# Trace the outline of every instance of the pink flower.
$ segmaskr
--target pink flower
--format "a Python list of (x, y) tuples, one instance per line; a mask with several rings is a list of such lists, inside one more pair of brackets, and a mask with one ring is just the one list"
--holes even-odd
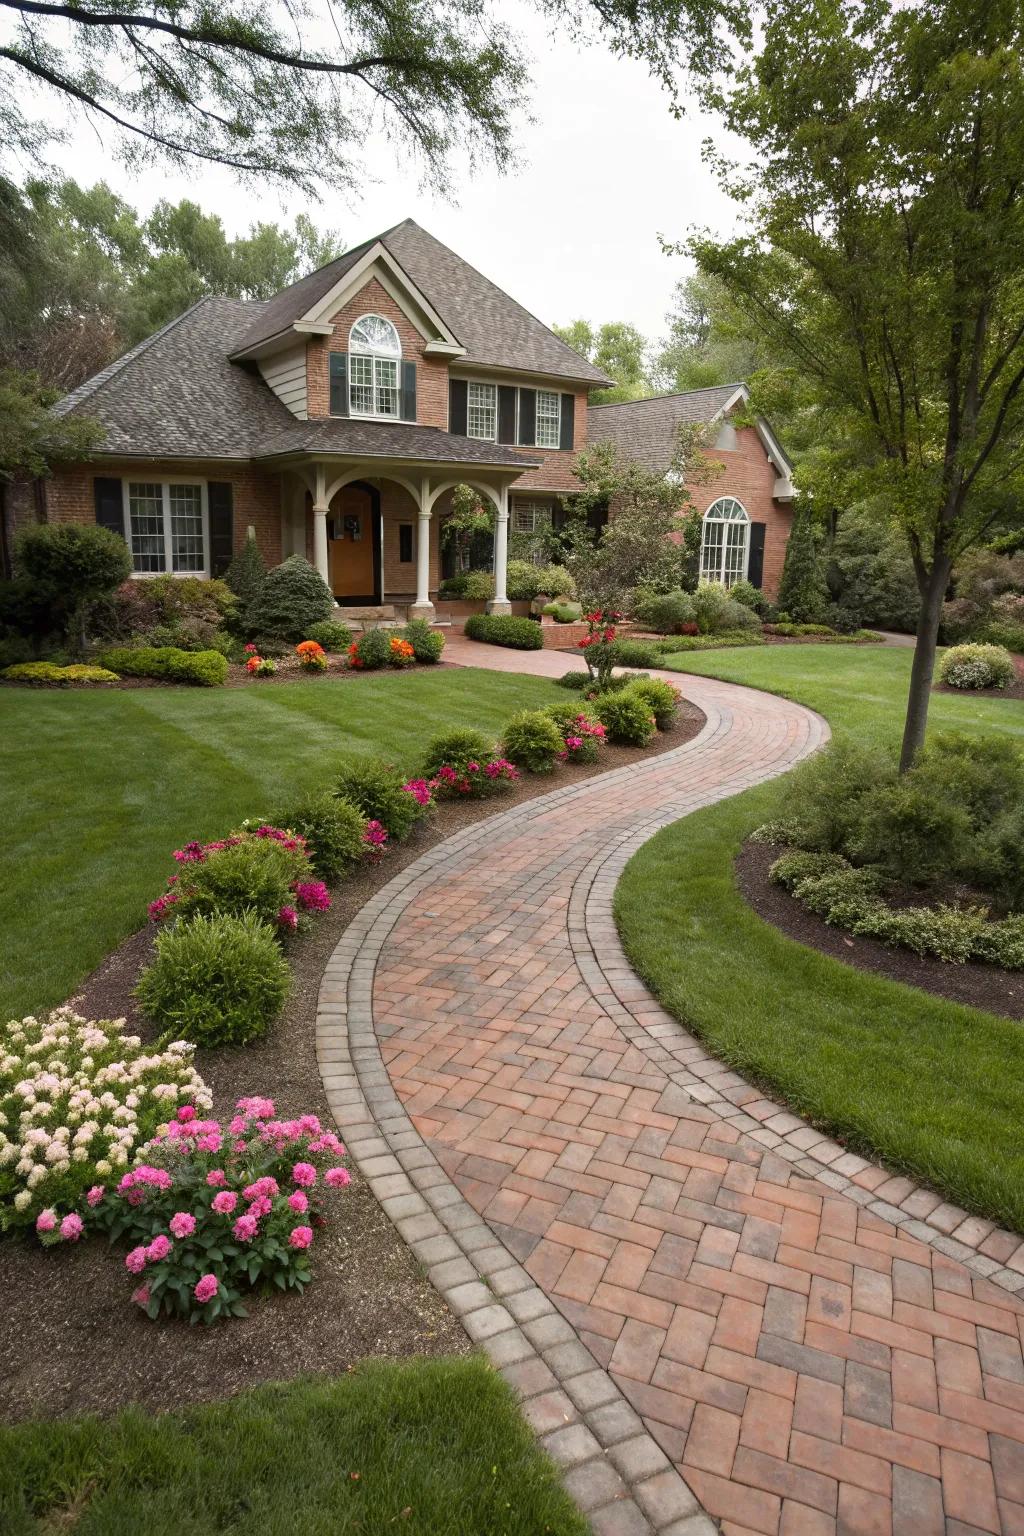
[(298, 914), (295, 908), (289, 905), (284, 905), (280, 909), (277, 915), (277, 922), (281, 927), (293, 930), (297, 929), (298, 925)]
[(209, 1172), (206, 1177), (206, 1182), (209, 1187), (220, 1188), (227, 1184), (227, 1176), (223, 1169), (216, 1169)]
[(363, 840), (369, 845), (371, 849), (378, 850), (388, 842), (388, 833), (379, 820), (370, 819), (363, 835)]
[(351, 1176), (348, 1170), (342, 1167), (332, 1167), (325, 1172), (325, 1180), (330, 1188), (343, 1188), (349, 1185), (351, 1181)]
[(331, 898), (326, 886), (323, 882), (314, 881), (310, 882), (298, 882), (292, 887), (299, 903), (306, 911), (323, 911), (329, 909), (331, 905)]
[(313, 1240), (313, 1230), (307, 1226), (296, 1226), (289, 1235), (289, 1245), (298, 1250), (308, 1249)]
[(257, 1218), (248, 1213), (238, 1217), (233, 1226), (233, 1233), (238, 1240), (247, 1242), (252, 1240), (258, 1233), (259, 1225)]
[(215, 1195), (212, 1201), (212, 1209), (218, 1214), (231, 1214), (236, 1207), (238, 1198), (234, 1192), (223, 1190)]
[(239, 1099), (236, 1105), (236, 1109), (246, 1116), (257, 1119), (268, 1119), (274, 1117), (274, 1104), (272, 1099), (255, 1096)]
[(422, 806), (429, 804), (431, 798), (430, 789), (426, 781), (421, 778), (412, 780), (402, 786), (404, 791), (408, 793)]
[(248, 1201), (253, 1201), (261, 1197), (273, 1197), (279, 1193), (279, 1187), (277, 1181), (272, 1176), (266, 1175), (255, 1181), (243, 1190), (243, 1196)]
[(62, 1239), (73, 1242), (79, 1240), (84, 1230), (84, 1225), (80, 1216), (74, 1213), (70, 1213), (62, 1219), (60, 1226), (60, 1235)]
[(177, 1112), (177, 1120), (182, 1123), (187, 1123), (195, 1119), (196, 1113), (194, 1106), (190, 1105), (182, 1105)]
[(158, 1234), (147, 1247), (145, 1251), (147, 1261), (158, 1262), (167, 1257), (171, 1251), (172, 1245), (166, 1234)]
[(317, 1176), (316, 1168), (312, 1164), (301, 1162), (297, 1162), (292, 1169), (292, 1178), (295, 1184), (305, 1188), (309, 1188), (315, 1185)]
[(134, 1290), (131, 1296), (132, 1302), (141, 1307), (146, 1307), (150, 1299), (150, 1291), (148, 1285), (144, 1284)]
[(175, 1238), (182, 1239), (189, 1237), (194, 1233), (196, 1226), (195, 1217), (185, 1212), (177, 1212), (171, 1218), (169, 1224), (171, 1232)]
[(288, 1198), (288, 1206), (295, 1214), (304, 1214), (308, 1209), (309, 1202), (306, 1195), (300, 1190), (295, 1190)]
[(105, 1190), (104, 1186), (98, 1185), (94, 1185), (88, 1190), (86, 1198), (89, 1206), (93, 1207), (99, 1203), (104, 1198)]
[(124, 1263), (131, 1274), (140, 1274), (144, 1269), (147, 1262), (147, 1250), (142, 1246), (138, 1246), (127, 1254)]
[(249, 1209), (249, 1214), (258, 1219), (271, 1213), (273, 1207), (271, 1199), (264, 1196), (259, 1196), (251, 1202)]
[(193, 1288), (193, 1293), (196, 1300), (200, 1305), (204, 1305), (217, 1295), (219, 1288), (219, 1282), (214, 1274), (204, 1274)]
[(56, 1213), (49, 1208), (42, 1211), (37, 1218), (35, 1225), (38, 1233), (46, 1233), (54, 1230), (57, 1225)]

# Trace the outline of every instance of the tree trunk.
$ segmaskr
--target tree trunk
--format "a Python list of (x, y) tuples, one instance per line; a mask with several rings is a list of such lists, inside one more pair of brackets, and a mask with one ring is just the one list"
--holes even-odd
[(922, 590), (922, 598), (910, 684), (900, 762), (900, 773), (905, 772), (911, 767), (924, 744), (942, 605), (951, 574), (951, 562), (942, 556), (934, 561)]

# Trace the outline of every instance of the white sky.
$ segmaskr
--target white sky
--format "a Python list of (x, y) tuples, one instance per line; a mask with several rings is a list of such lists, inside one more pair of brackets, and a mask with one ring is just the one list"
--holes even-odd
[(332, 196), (313, 206), (299, 196), (241, 188), (224, 172), (202, 168), (187, 176), (161, 171), (130, 177), (91, 129), (79, 126), (75, 144), (55, 151), (53, 161), (85, 184), (103, 178), (145, 213), (160, 198), (190, 197), (220, 215), (230, 235), (245, 232), (254, 219), (285, 219), (304, 209), (325, 226), (337, 229), (348, 246), (410, 215), (550, 325), (578, 318), (631, 321), (650, 337), (660, 337), (675, 280), (685, 272), (685, 264), (662, 255), (657, 235), (675, 240), (702, 226), (724, 235), (735, 227), (735, 211), (700, 158), (701, 142), (710, 132), (721, 144), (723, 128), (690, 105), (682, 122), (672, 118), (665, 95), (639, 63), (616, 59), (599, 45), (580, 49), (548, 35), (548, 24), (520, 0), (501, 6), (502, 19), (520, 30), (533, 57), (533, 123), (520, 123), (521, 166), (505, 177), (486, 169), (460, 182), (458, 207), (421, 192), (414, 169), (397, 165), (387, 144), (373, 143), (366, 160), (374, 178), (350, 205)]

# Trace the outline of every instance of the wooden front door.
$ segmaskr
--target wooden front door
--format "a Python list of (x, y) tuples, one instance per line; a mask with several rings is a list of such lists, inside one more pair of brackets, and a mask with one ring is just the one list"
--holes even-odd
[(369, 487), (354, 484), (343, 489), (333, 501), (329, 518), (329, 564), (331, 588), (340, 604), (374, 604), (380, 602), (380, 523), (379, 496)]

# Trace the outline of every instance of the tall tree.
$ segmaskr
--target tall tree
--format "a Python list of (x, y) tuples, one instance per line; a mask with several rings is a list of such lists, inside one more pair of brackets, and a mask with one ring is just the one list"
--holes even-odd
[(869, 0), (770, 0), (761, 51), (721, 95), (727, 123), (751, 151), (745, 168), (720, 164), (725, 185), (752, 207), (749, 232), (724, 243), (697, 237), (687, 248), (790, 363), (761, 385), (759, 404), (787, 398), (815, 410), (825, 448), (800, 472), (823, 506), (843, 506), (869, 497), (896, 511), (908, 537), (922, 602), (900, 761), (908, 767), (924, 741), (941, 606), (955, 560), (1018, 508), (1024, 465), (1024, 17), (1016, 0), (924, 0), (912, 6)]
[(590, 403), (606, 403), (643, 397), (651, 392), (646, 363), (648, 344), (642, 333), (632, 323), (621, 321), (606, 322), (595, 328), (586, 320), (578, 319), (564, 326), (553, 325), (555, 334), (615, 381), (613, 387), (591, 391)]
[(666, 321), (668, 334), (655, 353), (651, 373), (658, 388), (669, 392), (693, 390), (747, 379), (768, 361), (761, 337), (732, 303), (722, 282), (698, 271), (677, 282)]

